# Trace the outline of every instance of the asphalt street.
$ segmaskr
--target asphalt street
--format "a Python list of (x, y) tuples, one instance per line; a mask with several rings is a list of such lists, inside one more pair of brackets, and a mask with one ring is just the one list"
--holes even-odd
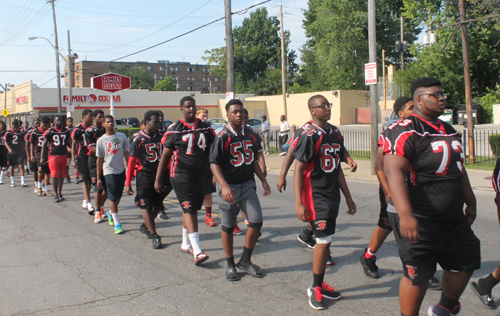
[[(254, 251), (253, 262), (262, 267), (265, 277), (259, 280), (240, 273), (241, 281), (234, 283), (226, 282), (224, 274), (226, 264), (220, 239), (220, 227), (206, 227), (200, 214), (200, 236), (202, 249), (211, 257), (202, 267), (195, 267), (193, 257), (180, 251), (181, 235), (181, 211), (172, 193), (167, 202), (170, 219), (166, 221), (157, 220), (158, 230), (164, 245), (160, 250), (153, 250), (150, 241), (137, 230), (142, 221), (140, 210), (133, 206), (133, 196), (124, 196), (120, 208), (120, 218), (126, 234), (116, 236), (108, 223), (94, 224), (91, 216), (81, 209), (81, 185), (65, 184), (63, 192), (67, 200), (56, 205), (51, 197), (39, 197), (33, 193), (32, 182), (29, 188), (0, 185), (0, 315), (273, 315), (307, 315), (325, 313), (339, 315), (399, 315), (398, 285), (403, 271), (392, 234), (378, 253), (378, 263), (382, 277), (376, 281), (365, 276), (358, 261), (377, 222), (379, 209), (378, 185), (375, 181), (347, 180), (359, 213), (347, 216), (345, 202), (341, 207), (335, 238), (331, 250), (337, 264), (327, 268), (325, 280), (342, 293), (343, 298), (333, 303), (327, 301), (327, 310), (315, 312), (309, 307), (306, 289), (312, 282), (311, 262), (312, 251), (296, 242), (296, 235), (306, 226), (295, 217), (292, 184), (284, 194), (276, 191), (277, 175), (272, 173), (268, 176), (273, 192), (269, 197), (263, 197), (259, 184), (259, 194), (265, 218), (262, 236)], [(500, 260), (498, 253), (500, 230), (493, 200), (494, 192), (487, 188), (475, 190), (478, 201), (478, 217), (473, 227), (482, 244), (482, 268), (474, 274), (473, 279), (486, 275), (494, 269)], [(498, 315), (500, 311), (488, 311), (468, 287), (462, 297), (462, 315)], [(429, 291), (422, 306), (421, 315), (426, 315), (427, 307), (439, 301), (440, 292)], [(235, 236), (235, 256), (237, 261), (243, 248), (244, 236)], [(500, 287), (493, 290), (493, 295), (500, 299)], [(437, 277), (443, 276), (439, 269)]]

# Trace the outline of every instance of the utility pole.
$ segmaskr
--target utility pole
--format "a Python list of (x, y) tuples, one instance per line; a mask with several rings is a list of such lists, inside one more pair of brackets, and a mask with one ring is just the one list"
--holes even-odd
[(226, 92), (235, 92), (234, 71), (234, 49), (233, 42), (232, 23), (231, 0), (225, 0), (225, 10), (226, 32), (226, 55), (227, 71)]
[(385, 63), (385, 50), (382, 50), (383, 69), (383, 80), (384, 98), (384, 109), (387, 109), (387, 98), (386, 81)]
[(400, 23), (401, 41), (401, 48), (402, 46), (401, 53), (401, 71), (404, 71), (404, 34), (404, 19), (402, 15), (401, 14), (400, 21), (401, 21)]
[[(68, 54), (67, 59), (69, 82), (69, 87), (68, 92), (69, 90), (68, 97), (68, 107), (72, 107), (72, 93), (73, 77), (72, 73), (73, 63), (73, 57), (71, 51), (70, 36), (70, 32), (68, 29), (67, 33), (68, 39)], [(67, 117), (71, 117), (73, 112), (68, 110), (67, 113)]]
[(468, 47), (467, 31), (466, 20), (466, 5), (464, 0), (460, 0), (459, 3), (462, 42), (463, 62), (465, 85), (466, 102), (467, 124), (467, 130), (469, 146), (469, 163), (474, 165), (475, 161), (475, 155), (474, 140), (473, 129), (474, 131), (471, 103), (471, 81), (469, 64)]
[(61, 88), (60, 77), (61, 79), (60, 70), (59, 58), (58, 37), (56, 19), (55, 10), (55, 6), (54, 2), (57, 0), (47, 0), (47, 3), (50, 3), (52, 7), (53, 18), (54, 26), (55, 44), (55, 48), (56, 64), (57, 84), (58, 94), (58, 113), (61, 117), (62, 115), (62, 105)]
[[(378, 150), (378, 108), (377, 85), (373, 83), (370, 87), (370, 102), (371, 124), (371, 171), (372, 175), (376, 175), (376, 158)], [(369, 62), (372, 63), (377, 61), (376, 50), (376, 28), (375, 5), (375, 0), (368, 0), (368, 26), (369, 48)]]
[(4, 110), (6, 109), (7, 99), (7, 92), (9, 87), (11, 87), (15, 86), (9, 83), (6, 83), (5, 86), (4, 86), (0, 84), (0, 86), (4, 91)]
[(286, 72), (285, 57), (285, 47), (284, 36), (283, 21), (282, 4), (280, 4), (280, 24), (281, 46), (281, 55), (282, 77), (282, 89), (283, 99), (284, 115), (288, 118), (287, 113), (287, 109), (286, 90), (286, 77), (285, 70)]

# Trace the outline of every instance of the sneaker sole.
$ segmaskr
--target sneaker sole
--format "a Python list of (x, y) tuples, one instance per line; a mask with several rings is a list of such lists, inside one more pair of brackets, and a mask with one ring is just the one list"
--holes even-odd
[(199, 259), (199, 260), (194, 263), (196, 264), (194, 265), (199, 266), (205, 262), (209, 259), (209, 256), (208, 255), (204, 257)]
[(298, 237), (300, 236), (298, 235), (297, 234), (296, 238), (298, 242), (305, 245), (310, 249), (314, 249), (314, 246), (312, 247), (304, 241)]
[(101, 218), (100, 220), (94, 220), (94, 223), (99, 224), (97, 223), (102, 223), (103, 222)]

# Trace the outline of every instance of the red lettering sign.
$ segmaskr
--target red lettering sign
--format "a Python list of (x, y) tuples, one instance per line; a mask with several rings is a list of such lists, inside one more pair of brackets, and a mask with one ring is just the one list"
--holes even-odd
[(103, 75), (92, 78), (92, 88), (101, 90), (113, 93), (122, 90), (130, 88), (131, 84), (131, 80), (130, 77), (124, 76), (117, 74), (112, 73), (108, 73)]
[(28, 96), (24, 95), (22, 95), (17, 97), (16, 98), (16, 104), (21, 104), (28, 103)]

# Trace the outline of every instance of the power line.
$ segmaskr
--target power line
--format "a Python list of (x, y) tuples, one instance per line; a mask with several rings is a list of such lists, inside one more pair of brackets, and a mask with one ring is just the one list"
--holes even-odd
[[(99, 66), (106, 63), (110, 63), (129, 57), (140, 53), (151, 49), (162, 45), (166, 43), (187, 35), (205, 27), (225, 19), (225, 17), (223, 17), (210, 22), (205, 24), (201, 26), (179, 35), (167, 40), (146, 48), (130, 54), (114, 59), (108, 62), (101, 63), (84, 68), (82, 68), (82, 70), (86, 70), (95, 67)], [(259, 6), (268, 2), (273, 1), (271, 0), (267, 0), (251, 6), (241, 10), (232, 13), (232, 15), (239, 14), (242, 12), (248, 11), (250, 9)]]

